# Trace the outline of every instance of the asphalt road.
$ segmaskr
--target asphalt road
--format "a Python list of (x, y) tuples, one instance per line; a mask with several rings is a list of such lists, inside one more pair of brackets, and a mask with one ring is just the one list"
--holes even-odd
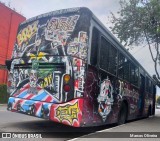
[[(46, 137), (50, 137), (45, 139), (46, 140), (44, 141), (53, 141), (75, 140), (81, 141), (82, 140), (96, 140), (93, 138), (99, 138), (99, 134), (95, 133), (95, 132), (99, 131), (104, 132), (156, 132), (160, 131), (160, 109), (156, 110), (156, 116), (148, 118), (148, 119), (139, 120), (132, 122), (130, 122), (126, 124), (121, 126), (115, 127), (115, 125), (105, 126), (86, 128), (75, 128), (68, 126), (63, 125), (46, 120), (35, 117), (30, 116), (17, 113), (10, 112), (6, 110), (6, 106), (0, 106), (0, 132), (29, 132), (33, 133), (34, 132), (46, 132)], [(8, 141), (19, 140), (23, 140), (21, 139), (0, 139), (0, 141), (3, 140)], [(101, 138), (97, 140), (103, 140), (108, 141), (109, 140), (115, 141), (112, 139)], [(28, 139), (31, 141), (40, 140), (44, 140), (44, 139)], [(78, 138), (82, 136), (84, 137), (82, 138)], [(157, 141), (159, 141), (160, 139), (159, 137)], [(22, 139), (25, 140), (29, 140), (27, 139)], [(128, 139), (127, 138), (126, 141), (128, 141)], [(125, 141), (125, 140), (124, 138), (123, 141)]]
[[(71, 139), (79, 137), (85, 135), (101, 130), (115, 126), (116, 125), (105, 126), (95, 127), (87, 128), (89, 127), (81, 128), (75, 128), (68, 126), (63, 125), (58, 123), (55, 123), (51, 121), (42, 119), (35, 117), (30, 116), (18, 113), (11, 112), (6, 110), (6, 106), (0, 106), (0, 132), (46, 132), (47, 135), (45, 136), (50, 137), (44, 140), (47, 141), (55, 139), (53, 140), (55, 141), (62, 141)], [(5, 141), (8, 140), (14, 141), (12, 140), (19, 140), (17, 139), (2, 139), (5, 140)], [(40, 139), (32, 139), (33, 141), (36, 140), (42, 140)], [(1, 138), (0, 141), (2, 140)]]

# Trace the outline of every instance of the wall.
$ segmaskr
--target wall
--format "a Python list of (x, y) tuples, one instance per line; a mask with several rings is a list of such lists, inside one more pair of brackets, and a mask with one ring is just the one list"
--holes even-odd
[[(16, 37), (18, 27), (19, 23), (23, 22), (26, 18), (9, 8), (4, 5), (1, 2), (0, 4), (0, 37), (0, 65), (4, 65), (5, 64), (5, 60), (10, 59), (11, 59), (12, 52), (14, 44)], [(7, 83), (7, 70), (0, 70), (0, 84), (3, 83)]]

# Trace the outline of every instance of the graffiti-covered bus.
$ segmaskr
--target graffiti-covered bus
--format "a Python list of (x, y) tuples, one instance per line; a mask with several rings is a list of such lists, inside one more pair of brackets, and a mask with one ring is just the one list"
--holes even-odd
[(40, 15), (36, 17), (27, 20), (20, 24), (17, 34), (12, 59), (5, 62), (9, 71), (8, 81), (8, 92), (10, 92), (10, 96), (8, 102), (8, 111), (17, 112), (46, 119), (75, 127), (95, 126), (114, 123), (123, 124), (125, 121), (142, 117), (146, 117), (150, 115), (154, 115), (155, 95), (156, 91), (154, 82), (147, 72), (144, 69), (135, 59), (116, 39), (89, 9), (81, 7), (82, 8), (73, 8), (60, 10)]

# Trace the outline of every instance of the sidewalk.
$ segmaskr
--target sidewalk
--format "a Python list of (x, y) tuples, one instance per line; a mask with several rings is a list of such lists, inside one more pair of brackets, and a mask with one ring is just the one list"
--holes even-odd
[(6, 104), (0, 104), (0, 106), (7, 106), (7, 102)]
[(71, 141), (92, 141), (96, 140), (103, 141), (160, 141), (160, 109), (156, 109), (156, 115), (149, 118), (139, 120), (131, 122), (128, 123), (120, 126), (118, 126), (93, 133), (81, 137), (79, 138), (69, 140)]

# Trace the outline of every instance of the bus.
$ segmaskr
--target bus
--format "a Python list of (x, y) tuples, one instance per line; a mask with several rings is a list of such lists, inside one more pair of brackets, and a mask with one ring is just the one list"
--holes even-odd
[(6, 60), (6, 65), (9, 71), (8, 82), (8, 91), (10, 95), (7, 108), (9, 111), (21, 113), (28, 115), (46, 119), (63, 124), (75, 127), (100, 126), (100, 125), (116, 123), (123, 124), (128, 120), (154, 115), (155, 105), (156, 84), (152, 78), (138, 62), (118, 41), (88, 8), (82, 7), (72, 8), (59, 10), (37, 16), (27, 20), (20, 24), (18, 30), (11, 60)]

